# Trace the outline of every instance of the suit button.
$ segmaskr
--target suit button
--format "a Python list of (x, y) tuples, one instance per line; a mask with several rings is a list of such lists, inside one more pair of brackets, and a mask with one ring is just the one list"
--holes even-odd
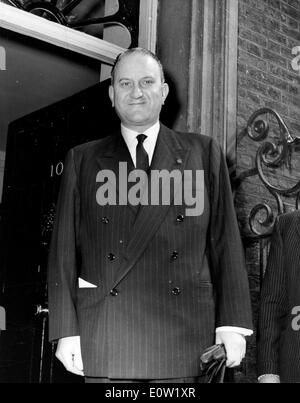
[(173, 251), (171, 255), (171, 259), (174, 260), (178, 259), (178, 252), (177, 251)]
[(114, 288), (110, 291), (110, 295), (113, 296), (117, 296), (118, 294), (118, 290), (115, 288)]
[(102, 217), (101, 220), (103, 224), (108, 224), (109, 223), (109, 219), (106, 217)]
[(175, 295), (179, 295), (181, 293), (181, 289), (179, 287), (175, 287), (174, 289), (173, 287), (172, 294)]
[(177, 216), (176, 221), (179, 222), (183, 222), (184, 220), (184, 216), (181, 214)]
[(113, 261), (117, 258), (116, 257), (113, 253), (109, 253), (107, 256), (108, 260)]

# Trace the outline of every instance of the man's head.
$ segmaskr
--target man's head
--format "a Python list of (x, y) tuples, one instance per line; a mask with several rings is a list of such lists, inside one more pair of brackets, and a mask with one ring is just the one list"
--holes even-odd
[(167, 84), (164, 81), (164, 75), (162, 65), (156, 56), (151, 52), (142, 48), (134, 48), (126, 51), (118, 56), (112, 71), (112, 83), (109, 89), (109, 95), (113, 105), (123, 124), (128, 128), (142, 132), (156, 123), (159, 118), (161, 108), (168, 94), (169, 89)]

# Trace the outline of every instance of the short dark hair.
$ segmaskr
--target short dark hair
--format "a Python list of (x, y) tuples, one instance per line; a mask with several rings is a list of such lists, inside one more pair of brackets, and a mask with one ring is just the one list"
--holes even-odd
[(156, 61), (159, 67), (161, 75), (161, 81), (163, 82), (165, 81), (165, 77), (163, 68), (162, 64), (159, 59), (154, 53), (147, 49), (139, 47), (134, 47), (136, 48), (131, 48), (118, 55), (115, 61), (111, 71), (111, 82), (112, 86), (114, 84), (115, 74), (116, 68), (118, 65), (125, 57), (135, 53), (147, 56), (149, 56)]

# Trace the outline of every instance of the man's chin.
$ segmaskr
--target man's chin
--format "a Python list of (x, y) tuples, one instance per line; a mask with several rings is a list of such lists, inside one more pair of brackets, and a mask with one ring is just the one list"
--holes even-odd
[(131, 117), (127, 120), (132, 124), (137, 125), (144, 125), (149, 123), (149, 119), (146, 117), (142, 115), (133, 115), (135, 116), (129, 116)]

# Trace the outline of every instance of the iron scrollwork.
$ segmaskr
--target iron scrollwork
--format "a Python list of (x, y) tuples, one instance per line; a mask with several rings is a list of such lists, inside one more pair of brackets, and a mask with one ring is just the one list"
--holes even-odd
[[(292, 153), (300, 144), (300, 137), (292, 135), (281, 117), (275, 110), (268, 108), (261, 108), (253, 113), (250, 117), (247, 123), (246, 132), (249, 138), (256, 142), (265, 141), (257, 150), (255, 158), (255, 167), (246, 173), (241, 173), (237, 179), (237, 183), (241, 183), (243, 179), (250, 176), (257, 175), (263, 185), (270, 193), (276, 202), (277, 208), (277, 215), (281, 214), (285, 212), (285, 207), (283, 197), (295, 197), (295, 208), (298, 209), (300, 204), (300, 180), (294, 185), (290, 187), (280, 187), (271, 183), (263, 170), (275, 170), (281, 167), (286, 167), (290, 172), (291, 168), (291, 157)], [(272, 207), (267, 203), (259, 203), (251, 209), (248, 220), (250, 229), (255, 238), (265, 237), (271, 234), (275, 216)], [(272, 116), (277, 129), (276, 133), (280, 135), (271, 137), (272, 132), (272, 128), (267, 119), (263, 117), (268, 114)]]

